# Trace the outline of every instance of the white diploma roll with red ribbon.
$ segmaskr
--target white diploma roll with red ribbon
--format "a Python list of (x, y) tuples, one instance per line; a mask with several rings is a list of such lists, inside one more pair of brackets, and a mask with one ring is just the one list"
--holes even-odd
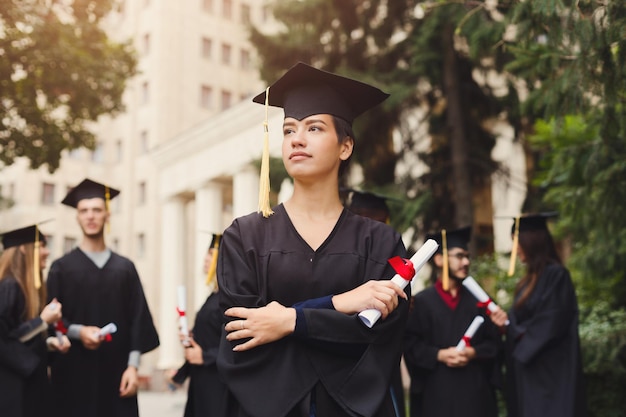
[(468, 346), (470, 346), (470, 340), (475, 334), (479, 327), (483, 324), (484, 320), (483, 316), (476, 316), (473, 320), (456, 347), (456, 351), (462, 351)]
[(189, 331), (188, 322), (186, 314), (186, 287), (183, 285), (179, 285), (177, 288), (177, 295), (178, 301), (177, 310), (179, 317), (179, 331), (184, 337), (182, 344), (185, 346), (190, 346), (189, 337)]
[[(428, 261), (437, 250), (439, 246), (434, 239), (428, 239), (422, 246), (410, 259), (406, 265), (411, 270), (409, 274), (396, 274), (391, 280), (403, 290), (411, 281), (415, 275)], [(358, 316), (365, 325), (370, 328), (376, 323), (381, 316), (381, 312), (375, 309), (368, 309), (359, 313)]]
[(98, 334), (100, 338), (104, 338), (105, 341), (111, 341), (112, 336), (110, 336), (116, 332), (117, 332), (117, 327), (115, 323), (108, 323), (108, 324), (104, 326), (100, 329), (99, 334)]
[[(479, 302), (478, 305), (480, 307), (485, 307), (487, 310), (487, 315), (495, 312), (498, 306), (479, 285), (472, 276), (467, 276), (462, 282), (463, 286), (465, 286), (474, 296)], [(509, 321), (507, 320), (505, 324), (508, 325)]]

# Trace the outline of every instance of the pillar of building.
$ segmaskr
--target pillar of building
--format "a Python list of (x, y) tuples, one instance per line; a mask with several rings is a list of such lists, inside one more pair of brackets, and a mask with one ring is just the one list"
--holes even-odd
[(223, 231), (222, 213), (223, 209), (223, 186), (215, 182), (210, 182), (199, 189), (195, 191), (195, 215), (197, 232), (195, 241), (194, 264), (191, 269), (192, 273), (193, 281), (190, 285), (193, 289), (193, 298), (196, 311), (200, 308), (213, 288), (208, 288), (206, 284), (206, 275), (203, 270), (204, 258), (207, 252), (211, 239), (213, 233), (221, 234)]
[(157, 364), (158, 369), (169, 369), (181, 365), (182, 349), (178, 337), (178, 319), (174, 307), (177, 303), (177, 289), (181, 279), (181, 275), (185, 269), (183, 264), (184, 260), (185, 204), (182, 199), (175, 197), (165, 202), (162, 208), (161, 227), (160, 284), (160, 303), (158, 332), (160, 336), (159, 358)]
[(233, 217), (235, 218), (257, 211), (258, 207), (259, 176), (257, 170), (254, 166), (248, 165), (233, 176)]

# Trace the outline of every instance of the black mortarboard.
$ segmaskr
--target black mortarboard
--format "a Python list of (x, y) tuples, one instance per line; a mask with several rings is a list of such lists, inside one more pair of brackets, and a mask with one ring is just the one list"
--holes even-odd
[(103, 184), (85, 178), (83, 181), (69, 191), (61, 203), (68, 206), (76, 208), (79, 202), (84, 199), (96, 198), (100, 198), (104, 199), (108, 210), (108, 205), (109, 201), (119, 195), (120, 191)]
[(370, 192), (349, 189), (347, 190), (346, 206), (349, 210), (356, 214), (378, 220), (385, 223), (389, 222), (390, 211), (386, 201), (387, 197)]
[[(467, 250), (471, 239), (471, 235), (472, 229), (470, 225), (465, 227), (453, 230), (445, 230), (447, 248), (449, 249), (454, 247), (458, 247)], [(439, 245), (438, 252), (441, 253), (443, 249), (443, 240), (442, 231), (437, 233), (433, 233), (426, 236), (426, 240), (431, 239), (435, 240)]]
[(443, 257), (442, 280), (442, 288), (447, 291), (449, 288), (449, 280), (448, 249), (457, 247), (467, 250), (468, 248), (472, 229), (470, 225), (465, 227), (448, 231), (444, 229), (437, 233), (429, 234), (426, 236), (426, 240), (431, 239), (435, 240), (439, 246), (436, 253), (442, 253)]
[[(35, 288), (39, 289), (42, 284), (40, 272), (40, 261), (39, 252), (41, 243), (45, 244), (46, 240), (45, 235), (42, 234), (37, 224), (25, 227), (2, 233), (2, 245), (5, 250), (9, 248), (19, 246), (19, 245), (35, 243), (33, 261), (33, 276)], [(39, 223), (40, 224), (49, 221), (49, 220)]]
[[(537, 230), (548, 230), (547, 225), (547, 220), (555, 217), (559, 214), (556, 212), (545, 212), (541, 213), (531, 214), (526, 214), (519, 217), (519, 232)], [(512, 226), (512, 233), (516, 232), (515, 231), (515, 222), (516, 218), (513, 218), (514, 222)]]
[[(309, 65), (299, 62), (291, 68), (269, 88), (269, 106), (283, 107), (286, 117), (291, 117), (300, 120), (315, 114), (328, 114), (339, 117), (350, 123), (359, 115), (385, 100), (389, 95), (377, 88), (365, 83), (318, 69)], [(267, 90), (252, 99), (255, 103), (265, 104)]]
[(2, 244), (4, 249), (30, 243), (33, 243), (37, 241), (43, 242), (45, 243), (46, 239), (39, 229), (37, 225), (29, 226), (2, 233)]
[(292, 117), (298, 120), (317, 114), (329, 114), (340, 118), (352, 124), (356, 117), (385, 100), (389, 95), (375, 87), (365, 83), (324, 71), (303, 63), (298, 62), (262, 93), (253, 98), (253, 102), (265, 104), (266, 110), (264, 125), (264, 138), (259, 187), (259, 203), (258, 208), (265, 218), (273, 214), (269, 202), (270, 185), (269, 180), (269, 142), (267, 105), (284, 108), (285, 117)]

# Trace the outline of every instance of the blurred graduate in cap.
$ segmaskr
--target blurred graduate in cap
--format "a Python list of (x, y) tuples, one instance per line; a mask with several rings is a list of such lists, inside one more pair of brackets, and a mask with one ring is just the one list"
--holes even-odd
[[(268, 417), (291, 416), (396, 416), (390, 390), (391, 377), (400, 360), (402, 338), (408, 307), (407, 294), (389, 280), (396, 273), (387, 261), (394, 256), (407, 257), (400, 235), (387, 225), (355, 214), (344, 208), (339, 197), (339, 177), (351, 157), (356, 140), (351, 125), (356, 117), (382, 102), (388, 95), (373, 86), (297, 63), (267, 90), (254, 98), (254, 102), (284, 108), (282, 157), (287, 171), (294, 181), (294, 192), (287, 201), (270, 209), (267, 203), (266, 171), (262, 167), (260, 211), (234, 220), (223, 236), (218, 266), (220, 303), (227, 319), (218, 357), (218, 368), (230, 391), (228, 415)], [(382, 319), (370, 330), (356, 315), (365, 308), (376, 308), (382, 312)]]
[[(55, 297), (65, 306), (63, 320), (68, 335), (74, 342), (69, 354), (54, 358), (51, 365), (51, 380), (53, 391), (53, 415), (65, 417), (75, 416), (88, 417), (136, 417), (138, 413), (137, 399), (138, 379), (137, 371), (141, 354), (153, 350), (159, 343), (157, 335), (137, 271), (132, 261), (112, 251), (105, 243), (105, 227), (109, 219), (109, 202), (118, 195), (119, 191), (100, 183), (86, 179), (68, 192), (62, 203), (76, 210), (78, 223), (84, 236), (78, 247), (52, 263), (48, 276), (48, 298)], [(100, 329), (111, 322), (118, 328), (110, 338), (101, 334)]]
[[(174, 383), (181, 385), (189, 378), (188, 396), (185, 408), (184, 417), (219, 417), (224, 416), (227, 397), (227, 387), (221, 380), (217, 370), (216, 362), (221, 336), (223, 317), (219, 304), (217, 292), (219, 288), (216, 284), (216, 269), (221, 238), (221, 234), (213, 234), (207, 253), (204, 259), (204, 271), (206, 275), (206, 285), (215, 288), (197, 313), (191, 335), (188, 340), (189, 346), (185, 346), (185, 363), (172, 378)], [(186, 340), (186, 335), (181, 335), (181, 341)]]
[(443, 230), (435, 234), (428, 235), (426, 239), (434, 239), (439, 245), (439, 249), (432, 259), (436, 270), (434, 284), (416, 294), (405, 333), (404, 356), (411, 379), (410, 398), (410, 416), (447, 417), (497, 417), (496, 389), (500, 383), (499, 364), (498, 357), (501, 350), (501, 338), (496, 326), (486, 319), (464, 349), (459, 351), (456, 347), (475, 317), (484, 315), (485, 309), (477, 307), (477, 300), (461, 283), (468, 276), (470, 264), (469, 244), (471, 237), (471, 226), (453, 230)]
[(510, 417), (587, 416), (587, 411), (578, 330), (578, 306), (575, 290), (568, 270), (563, 266), (547, 224), (549, 218), (555, 217), (557, 213), (540, 213), (521, 216), (514, 218), (511, 232), (513, 239), (510, 274), (514, 272), (516, 257), (525, 265), (525, 273), (516, 286), (513, 305), (508, 314), (500, 309), (489, 317), (506, 332), (506, 400)]
[(47, 373), (47, 350), (59, 350), (66, 353), (70, 346), (69, 340), (64, 336), (61, 341), (55, 337), (46, 338), (49, 326), (61, 319), (62, 311), (61, 305), (56, 300), (46, 305), (45, 287), (42, 283), (41, 270), (45, 268), (48, 255), (45, 236), (40, 232), (37, 224), (3, 233), (2, 238), (3, 251), (0, 257), (0, 409), (4, 417), (38, 417), (47, 414), (49, 387)]

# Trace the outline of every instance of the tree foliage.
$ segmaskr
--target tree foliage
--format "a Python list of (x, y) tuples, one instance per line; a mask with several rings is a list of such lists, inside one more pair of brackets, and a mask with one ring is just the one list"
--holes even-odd
[[(517, 29), (515, 40), (509, 47), (514, 57), (506, 69), (525, 83), (529, 95), (522, 108), (524, 116), (537, 121), (534, 125), (535, 133), (529, 136), (537, 164), (537, 175), (534, 182), (541, 200), (536, 204), (559, 209), (561, 234), (572, 241), (572, 251), (569, 264), (579, 279), (584, 302), (604, 298), (614, 306), (626, 306), (626, 212), (623, 207), (626, 195), (626, 4), (621, 1), (561, 1), (555, 6), (547, 0), (519, 3), (511, 11), (511, 22)], [(529, 202), (528, 208), (533, 208), (533, 202)]]
[(129, 43), (115, 43), (110, 41), (101, 27), (101, 22), (115, 4), (114, 0), (76, 0), (69, 2), (54, 0), (0, 0), (0, 161), (9, 166), (19, 157), (29, 158), (32, 169), (46, 164), (50, 173), (58, 168), (62, 150), (85, 146), (93, 149), (95, 138), (88, 125), (104, 114), (114, 114), (123, 110), (122, 97), (127, 79), (135, 74), (136, 58)]
[[(502, 102), (487, 85), (478, 85), (472, 77), (472, 72), (480, 63), (483, 46), (473, 45), (474, 56), (458, 38), (468, 39), (464, 28), (461, 35), (455, 31), (470, 9), (460, 4), (446, 3), (429, 11), (424, 19), (415, 14), (416, 0), (311, 0), (305, 1), (294, 0), (275, 3), (274, 15), (282, 28), (276, 33), (266, 34), (252, 28), (251, 39), (260, 54), (262, 77), (270, 83), (298, 60), (374, 84), (391, 93), (391, 98), (356, 122), (356, 138), (355, 159), (363, 167), (365, 188), (385, 193), (413, 196), (394, 217), (393, 222), (400, 229), (418, 225), (426, 229), (472, 223), (472, 186), (485, 184), (496, 167), (489, 155), (494, 142), (483, 122), (502, 113)], [(397, 162), (408, 153), (415, 153), (419, 143), (433, 137), (432, 149), (423, 155), (430, 171), (417, 180), (414, 172), (399, 181), (395, 175)], [(425, 134), (406, 122), (418, 107), (425, 108), (430, 131)], [(467, 34), (492, 17), (484, 11), (466, 22)], [(394, 146), (394, 130), (402, 135), (401, 153)], [(497, 31), (481, 31), (483, 35), (497, 39)]]

